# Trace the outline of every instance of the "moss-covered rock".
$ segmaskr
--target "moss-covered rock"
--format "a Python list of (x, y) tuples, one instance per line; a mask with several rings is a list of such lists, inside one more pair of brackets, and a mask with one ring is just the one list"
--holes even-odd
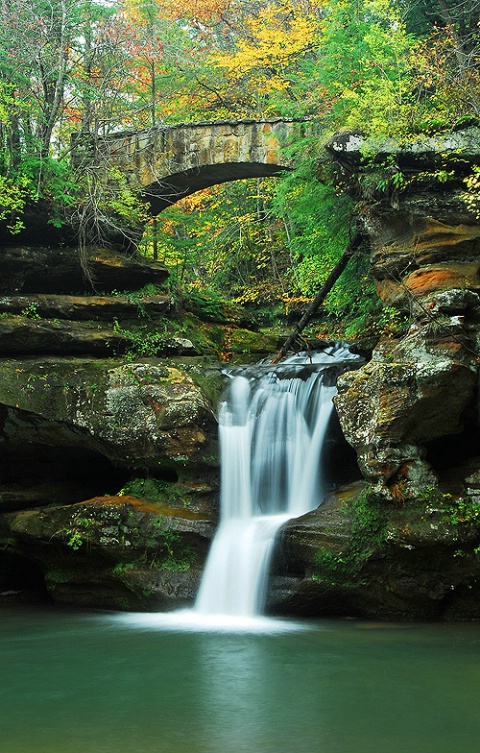
[[(169, 277), (165, 267), (157, 262), (133, 259), (108, 248), (93, 248), (87, 252), (83, 265), (77, 248), (67, 248), (29, 245), (17, 246), (4, 244), (0, 252), (0, 293), (8, 295), (37, 293), (70, 294), (97, 291), (118, 291), (139, 289), (147, 284), (161, 285)], [(84, 273), (87, 267), (88, 274)]]
[[(112, 321), (116, 318), (131, 320), (162, 316), (174, 313), (174, 302), (171, 295), (155, 293), (150, 293), (141, 290), (107, 295), (70, 295), (39, 293), (24, 295), (0, 295), (0, 311), (6, 318), (7, 314), (19, 316), (35, 321), (41, 318), (53, 319)], [(155, 285), (150, 286), (155, 289)]]
[[(480, 429), (477, 414), (480, 329), (480, 225), (471, 207), (462, 197), (466, 176), (476, 168), (480, 154), (480, 131), (476, 126), (430, 138), (419, 137), (408, 144), (387, 140), (382, 144), (367, 141), (362, 135), (345, 133), (333, 138), (328, 146), (341, 181), (360, 201), (359, 210), (372, 247), (371, 270), (385, 308), (386, 334), (372, 353), (372, 361), (356, 372), (340, 377), (336, 405), (345, 435), (357, 452), (362, 473), (381, 490), (384, 500), (417, 499), (427, 486), (438, 486), (443, 470), (433, 461), (428, 448), (439, 439), (462, 444), (467, 455), (475, 453), (463, 437), (474, 443)], [(398, 326), (388, 327), (389, 316)]]
[(55, 603), (89, 607), (124, 609), (167, 609), (191, 603), (195, 595), (211, 537), (215, 527), (215, 519), (207, 513), (179, 507), (171, 508), (161, 502), (153, 503), (127, 495), (111, 497), (99, 497), (77, 504), (22, 511), (5, 515), (0, 522), (0, 547), (34, 562), (42, 571), (48, 592)]
[(313, 616), (344, 615), (390, 619), (480, 619), (480, 507), (477, 501), (430, 492), (431, 497), (406, 505), (386, 506), (371, 487), (359, 485), (335, 494), (319, 509), (286, 524), (279, 541), (275, 574), (273, 578), (269, 602), (270, 611)]
[(477, 379), (476, 370), (456, 360), (439, 355), (428, 359), (420, 355), (416, 360), (396, 359), (397, 349), (390, 349), (393, 362), (374, 359), (360, 370), (343, 375), (339, 380), (339, 392), (335, 400), (340, 420), (347, 439), (356, 449), (362, 471), (368, 479), (388, 483), (400, 469), (410, 465), (418, 471), (420, 465), (424, 465), (423, 479), (417, 478), (416, 487), (433, 482), (431, 473), (423, 462), (425, 452), (422, 448), (424, 444), (436, 438), (461, 432), (463, 412), (472, 400)]
[(261, 333), (236, 327), (231, 327), (226, 330), (224, 340), (223, 346), (225, 354), (238, 355), (247, 355), (252, 353), (263, 354), (274, 352), (278, 344), (278, 337), (275, 335)]
[(216, 453), (216, 423), (212, 407), (206, 398), (188, 375), (166, 362), (125, 364), (99, 360), (42, 360), (12, 361), (0, 360), (0, 403), (6, 410), (2, 433), (5, 439), (18, 445), (23, 441), (46, 442), (52, 446), (68, 443), (93, 449), (120, 464), (132, 468), (172, 469), (179, 474), (193, 462), (203, 464)]

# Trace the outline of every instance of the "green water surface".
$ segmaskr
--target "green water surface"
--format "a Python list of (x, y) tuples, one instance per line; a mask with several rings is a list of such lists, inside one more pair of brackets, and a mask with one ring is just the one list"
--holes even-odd
[(480, 625), (385, 625), (354, 621), (326, 621), (298, 624), (287, 630), (239, 633), (185, 630), (118, 621), (113, 616), (16, 607), (0, 610), (0, 753), (477, 753), (480, 749)]

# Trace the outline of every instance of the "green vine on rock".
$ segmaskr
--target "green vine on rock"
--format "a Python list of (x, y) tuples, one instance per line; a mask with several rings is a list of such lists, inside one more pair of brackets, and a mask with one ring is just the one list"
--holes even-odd
[(477, 499), (469, 495), (456, 496), (449, 493), (444, 493), (436, 487), (432, 486), (426, 486), (419, 495), (419, 499), (425, 504), (427, 513), (439, 513), (447, 523), (454, 526), (458, 526), (464, 524), (474, 524), (480, 526), (480, 505)]
[(150, 329), (145, 325), (141, 325), (138, 329), (134, 329), (123, 328), (115, 318), (113, 326), (114, 333), (122, 337), (126, 344), (126, 348), (125, 359), (130, 361), (137, 357), (155, 357), (165, 352), (166, 350), (175, 346), (175, 340), (165, 325), (162, 332)]
[(160, 537), (162, 549), (161, 553), (162, 557), (160, 565), (162, 569), (177, 571), (188, 571), (195, 560), (195, 554), (190, 548), (183, 545), (181, 541), (181, 537), (180, 533), (174, 530), (161, 519), (153, 519), (152, 525), (156, 532)]
[(344, 586), (353, 585), (359, 585), (362, 581), (358, 577), (366, 560), (385, 546), (387, 535), (385, 510), (381, 502), (365, 490), (344, 508), (344, 513), (351, 517), (351, 531), (347, 546), (339, 552), (332, 551), (327, 547), (323, 547), (315, 554), (314, 561), (315, 571), (312, 576), (313, 581), (322, 582), (326, 579), (339, 580)]
[(91, 534), (97, 522), (97, 521), (92, 518), (88, 518), (83, 516), (75, 515), (72, 519), (72, 525), (64, 530), (64, 534), (67, 540), (67, 546), (71, 547), (73, 551), (77, 551), (82, 547), (84, 543), (88, 542)]

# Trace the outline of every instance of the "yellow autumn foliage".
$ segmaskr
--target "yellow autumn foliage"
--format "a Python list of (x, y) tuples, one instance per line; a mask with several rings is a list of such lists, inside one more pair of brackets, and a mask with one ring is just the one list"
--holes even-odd
[(271, 98), (275, 99), (275, 93), (281, 93), (289, 96), (292, 84), (292, 75), (302, 77), (302, 71), (298, 69), (297, 63), (315, 51), (321, 24), (319, 15), (311, 11), (321, 2), (295, 2), (295, 0), (279, 0), (268, 4), (260, 14), (243, 18), (242, 34), (238, 34), (233, 45), (226, 50), (216, 49), (211, 51), (208, 60), (208, 64), (222, 73), (231, 86), (236, 86), (243, 91), (243, 99), (263, 104), (263, 112), (268, 113), (272, 108)]

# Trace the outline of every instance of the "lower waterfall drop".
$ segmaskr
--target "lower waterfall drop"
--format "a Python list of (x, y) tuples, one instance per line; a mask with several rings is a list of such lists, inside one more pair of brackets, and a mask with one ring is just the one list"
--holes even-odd
[(344, 362), (359, 359), (344, 346), (336, 346), (314, 354), (311, 360), (306, 356), (295, 356), (275, 368), (260, 366), (244, 369), (237, 375), (230, 375), (230, 384), (219, 410), (221, 461), (221, 509), (220, 524), (211, 548), (194, 609), (199, 615), (251, 617), (261, 614), (264, 604), (268, 572), (276, 533), (286, 521), (314, 509), (324, 500), (325, 488), (321, 458), (325, 435), (333, 408), (336, 378)]

